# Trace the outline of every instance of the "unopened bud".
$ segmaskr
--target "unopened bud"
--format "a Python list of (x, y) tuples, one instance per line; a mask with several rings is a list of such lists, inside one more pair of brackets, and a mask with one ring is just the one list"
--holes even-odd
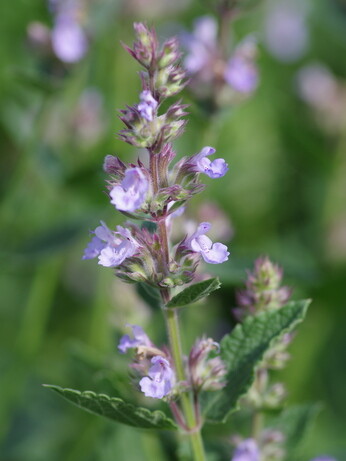
[(161, 69), (169, 66), (173, 64), (180, 56), (179, 47), (178, 42), (176, 38), (172, 38), (164, 43), (163, 48), (160, 54), (158, 61), (158, 65)]

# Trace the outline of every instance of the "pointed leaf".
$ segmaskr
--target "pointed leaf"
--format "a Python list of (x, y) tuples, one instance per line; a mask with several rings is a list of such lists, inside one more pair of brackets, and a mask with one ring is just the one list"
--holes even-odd
[(202, 298), (207, 296), (221, 286), (220, 282), (218, 278), (213, 278), (191, 285), (179, 293), (175, 296), (167, 303), (166, 307), (173, 308), (178, 307), (182, 307), (189, 304), (194, 303)]
[(97, 414), (123, 424), (139, 428), (150, 429), (177, 429), (175, 422), (169, 418), (161, 411), (153, 411), (127, 403), (122, 399), (114, 397), (110, 397), (105, 394), (97, 394), (91, 391), (87, 391), (81, 392), (77, 390), (63, 388), (53, 385), (43, 385), (56, 392), (77, 406), (89, 412)]
[(266, 312), (247, 318), (243, 324), (238, 324), (231, 333), (225, 336), (221, 342), (221, 357), (228, 369), (227, 377), (227, 385), (220, 391), (210, 394), (205, 394), (204, 399), (205, 413), (208, 420), (215, 422), (226, 421), (229, 413), (237, 409), (239, 400), (248, 390), (254, 381), (256, 367), (263, 358), (266, 351), (285, 333), (292, 331), (304, 318), (310, 299), (289, 303), (278, 310)]

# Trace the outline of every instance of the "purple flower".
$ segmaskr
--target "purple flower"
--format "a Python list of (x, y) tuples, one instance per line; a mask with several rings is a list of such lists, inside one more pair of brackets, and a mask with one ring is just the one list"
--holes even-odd
[(255, 440), (250, 438), (242, 441), (237, 447), (235, 451), (231, 461), (260, 461), (260, 452), (257, 444)]
[(153, 121), (154, 112), (158, 105), (158, 103), (153, 97), (150, 91), (149, 90), (145, 90), (141, 92), (140, 97), (141, 102), (138, 104), (137, 108), (141, 116), (142, 117), (149, 121)]
[(184, 62), (185, 67), (189, 73), (193, 74), (207, 69), (208, 66), (217, 54), (217, 47), (216, 43), (217, 33), (217, 24), (214, 18), (209, 16), (206, 16), (199, 18), (195, 21), (193, 34), (186, 37), (186, 44), (188, 52)]
[(134, 168), (130, 168), (125, 171), (125, 175), (120, 185), (114, 186), (110, 193), (111, 198), (111, 202), (118, 210), (132, 212), (141, 207), (146, 198), (149, 186), (149, 182), (141, 168), (136, 167)]
[(151, 346), (152, 344), (148, 336), (144, 332), (140, 326), (127, 324), (127, 326), (132, 328), (133, 340), (129, 335), (125, 335), (121, 338), (119, 343), (118, 348), (121, 353), (125, 353), (129, 348), (136, 348), (140, 346)]
[(54, 52), (59, 59), (64, 62), (71, 63), (81, 60), (87, 51), (88, 47), (88, 42), (82, 27), (71, 17), (63, 14), (58, 16), (52, 31), (52, 45)]
[(154, 356), (151, 360), (152, 365), (149, 370), (148, 376), (141, 379), (139, 383), (142, 392), (148, 397), (157, 398), (161, 399), (170, 392), (174, 384), (174, 373), (168, 361), (160, 356)]
[(253, 62), (250, 61), (239, 56), (233, 56), (228, 62), (225, 72), (224, 76), (227, 83), (236, 91), (243, 93), (249, 93), (253, 91), (257, 86), (258, 82), (258, 76), (257, 69)]
[(267, 48), (273, 56), (281, 61), (288, 62), (294, 61), (302, 56), (305, 52), (308, 46), (309, 36), (306, 21), (306, 9), (302, 2), (289, 0), (282, 0), (272, 7), (269, 11), (265, 27), (265, 36)]
[(257, 53), (257, 46), (253, 37), (248, 36), (237, 46), (233, 54), (227, 63), (224, 75), (226, 81), (236, 92), (247, 94), (252, 92), (258, 86), (258, 71), (254, 61)]
[(224, 159), (220, 158), (213, 160), (212, 162), (206, 157), (215, 153), (215, 149), (206, 145), (198, 154), (191, 158), (194, 164), (194, 171), (204, 173), (211, 178), (219, 178), (225, 175), (228, 170), (228, 166)]
[(132, 236), (130, 231), (120, 226), (117, 226), (117, 232), (112, 232), (105, 224), (101, 222), (101, 226), (97, 227), (94, 232), (95, 235), (84, 251), (83, 259), (92, 259), (98, 256), (99, 264), (105, 267), (114, 267), (119, 265), (127, 258), (132, 256), (137, 252), (139, 245)]
[(229, 253), (226, 245), (224, 245), (221, 243), (214, 243), (205, 235), (209, 230), (211, 226), (210, 223), (204, 222), (198, 226), (197, 231), (188, 239), (187, 243), (191, 250), (201, 254), (204, 260), (208, 263), (213, 264), (217, 264), (222, 263), (228, 260)]

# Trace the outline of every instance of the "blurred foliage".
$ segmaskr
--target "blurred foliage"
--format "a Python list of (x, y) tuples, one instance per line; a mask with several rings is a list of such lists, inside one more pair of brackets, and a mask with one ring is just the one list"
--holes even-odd
[[(131, 388), (122, 376), (127, 368), (126, 358), (119, 356), (115, 346), (126, 322), (142, 324), (157, 343), (165, 341), (164, 324), (158, 309), (152, 312), (133, 288), (114, 279), (111, 271), (80, 259), (88, 238), (88, 231), (104, 218), (111, 226), (123, 221), (106, 199), (102, 164), (105, 154), (116, 153), (125, 160), (133, 159), (139, 154), (114, 136), (121, 126), (115, 111), (138, 100), (138, 68), (121, 47), (120, 42), (132, 43), (132, 22), (142, 20), (154, 24), (163, 38), (183, 28), (190, 29), (194, 18), (210, 12), (211, 1), (193, 1), (85, 0), (91, 48), (81, 62), (69, 66), (29, 43), (27, 29), (34, 20), (51, 26), (52, 19), (45, 0), (17, 0), (0, 4), (0, 143), (1, 296), (0, 353), (1, 386), (0, 401), (0, 457), (2, 461), (175, 460), (171, 439), (165, 434), (158, 436), (107, 422), (74, 408), (40, 386), (43, 382), (110, 393), (118, 386), (131, 395)], [(346, 413), (345, 323), (346, 229), (346, 127), (333, 132), (326, 130), (310, 108), (298, 96), (295, 83), (297, 69), (307, 62), (323, 61), (341, 81), (346, 81), (346, 13), (344, 0), (311, 0), (309, 17), (310, 45), (306, 56), (291, 64), (279, 62), (269, 55), (261, 41), (268, 4), (263, 2), (235, 22), (233, 35), (240, 38), (253, 30), (259, 38), (261, 85), (252, 98), (237, 107), (224, 109), (211, 119), (187, 88), (183, 98), (190, 103), (191, 118), (185, 134), (175, 143), (179, 155), (193, 154), (205, 145), (212, 144), (231, 166), (226, 180), (210, 181), (207, 177), (208, 189), (191, 203), (189, 218), (195, 219), (204, 200), (216, 202), (232, 223), (231, 259), (224, 265), (205, 268), (222, 280), (223, 288), (211, 295), (206, 303), (181, 313), (186, 348), (202, 331), (218, 339), (234, 325), (231, 310), (235, 303), (234, 294), (257, 256), (266, 254), (285, 268), (286, 283), (294, 287), (294, 298), (313, 297), (311, 310), (292, 347), (292, 360), (279, 379), (287, 381), (291, 403), (322, 401), (325, 406), (304, 448), (305, 460), (319, 453), (329, 453), (341, 461), (346, 461), (345, 425)], [(99, 92), (99, 113), (93, 114), (95, 102), (83, 110), (81, 99), (90, 90)], [(228, 445), (232, 423), (222, 430), (224, 445)], [(212, 434), (208, 442), (212, 451), (215, 444)]]

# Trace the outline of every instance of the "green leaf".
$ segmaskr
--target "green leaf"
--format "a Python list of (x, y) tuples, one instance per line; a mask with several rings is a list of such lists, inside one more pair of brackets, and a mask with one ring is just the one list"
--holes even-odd
[(218, 278), (212, 278), (207, 280), (191, 285), (179, 293), (175, 296), (168, 302), (166, 306), (170, 308), (181, 307), (195, 302), (207, 296), (221, 286), (220, 282)]
[(228, 383), (221, 391), (211, 394), (205, 394), (204, 399), (205, 412), (207, 419), (213, 422), (225, 422), (229, 414), (238, 409), (238, 401), (248, 390), (254, 381), (256, 368), (262, 359), (266, 351), (285, 333), (292, 331), (304, 318), (310, 299), (289, 303), (278, 310), (266, 312), (247, 318), (243, 324), (238, 324), (231, 333), (225, 336), (221, 342), (221, 357), (228, 369), (226, 377)]
[(285, 436), (285, 446), (287, 454), (287, 459), (294, 461), (299, 458), (299, 454), (301, 446), (310, 428), (321, 409), (321, 404), (316, 404), (298, 405), (287, 408), (281, 414), (270, 421), (270, 426), (283, 432)]
[(161, 307), (162, 300), (161, 299), (160, 293), (158, 289), (149, 285), (145, 283), (137, 283), (136, 286), (136, 290), (138, 295), (142, 298), (144, 302), (154, 309), (160, 309)]
[(89, 412), (100, 415), (120, 423), (138, 428), (149, 429), (177, 429), (175, 422), (169, 418), (161, 411), (152, 411), (145, 408), (134, 406), (117, 397), (110, 397), (105, 394), (97, 394), (91, 391), (86, 391), (82, 392), (77, 390), (63, 388), (53, 385), (43, 385), (56, 392), (77, 406)]
[(297, 461), (301, 459), (306, 459), (306, 457), (301, 457), (300, 454), (302, 446), (311, 426), (313, 425), (317, 416), (321, 409), (321, 406), (318, 402), (313, 404), (299, 405), (291, 406), (282, 411), (280, 415), (270, 420), (270, 427), (271, 427), (280, 431), (285, 435), (285, 449), (287, 454), (287, 458), (291, 461)]

